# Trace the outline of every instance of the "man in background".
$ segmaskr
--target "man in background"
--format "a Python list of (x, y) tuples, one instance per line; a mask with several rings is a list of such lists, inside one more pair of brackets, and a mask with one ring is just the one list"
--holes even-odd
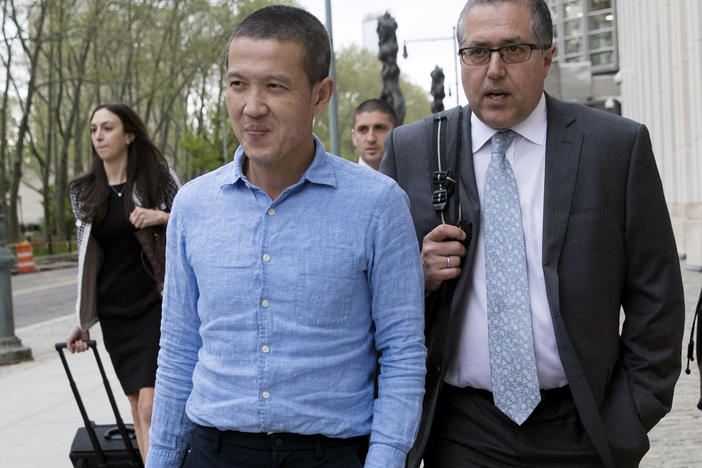
[(384, 143), (385, 137), (388, 132), (397, 126), (397, 118), (392, 106), (383, 100), (377, 99), (368, 99), (360, 104), (354, 111), (354, 120), (352, 130), (352, 141), (359, 154), (358, 164), (378, 170), (385, 150)]

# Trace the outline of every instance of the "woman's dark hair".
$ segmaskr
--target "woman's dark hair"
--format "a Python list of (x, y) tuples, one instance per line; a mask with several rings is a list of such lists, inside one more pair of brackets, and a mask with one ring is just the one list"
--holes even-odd
[[(131, 133), (135, 139), (128, 145), (126, 184), (124, 191), (125, 208), (128, 215), (134, 208), (133, 196), (135, 192), (143, 207), (156, 208), (167, 199), (163, 195), (170, 192), (175, 184), (171, 177), (168, 165), (161, 152), (149, 138), (144, 124), (138, 115), (129, 107), (122, 103), (99, 104), (91, 114), (91, 119), (98, 110), (105, 109), (117, 115), (121, 122), (125, 133)], [(103, 219), (106, 213), (110, 190), (102, 161), (98, 155), (91, 141), (92, 159), (90, 167), (87, 173), (73, 180), (69, 185), (70, 191), (76, 195), (81, 204), (81, 211), (84, 221), (95, 223)]]

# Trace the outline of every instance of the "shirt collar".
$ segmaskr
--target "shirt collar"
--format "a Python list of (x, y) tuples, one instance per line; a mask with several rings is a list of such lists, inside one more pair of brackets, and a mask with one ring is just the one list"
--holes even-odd
[[(330, 155), (326, 152), (322, 143), (317, 136), (313, 134), (315, 145), (315, 154), (312, 162), (300, 179), (311, 183), (336, 187), (336, 177)], [(243, 163), (246, 156), (242, 146), (239, 146), (236, 151), (232, 162), (228, 164), (222, 172), (219, 178), (220, 187), (242, 183), (250, 184), (243, 172)]]
[[(523, 121), (511, 128), (515, 132), (524, 138), (538, 145), (543, 145), (546, 139), (547, 121), (547, 117), (545, 96), (543, 93), (537, 105), (529, 116)], [(473, 112), (471, 115), (471, 127), (472, 147), (473, 153), (477, 152), (481, 148), (488, 142), (497, 131), (483, 123)]]
[(371, 167), (368, 163), (367, 164), (359, 154), (358, 163), (359, 165), (365, 167)]

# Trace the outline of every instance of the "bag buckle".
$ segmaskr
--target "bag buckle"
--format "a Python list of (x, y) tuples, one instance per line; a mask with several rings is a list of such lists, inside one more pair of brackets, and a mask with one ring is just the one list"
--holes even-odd
[(455, 181), (450, 171), (434, 171), (432, 177), (433, 184), (436, 187), (432, 195), (432, 204), (435, 211), (439, 212), (445, 210), (447, 205), (449, 196), (453, 194), (455, 187)]

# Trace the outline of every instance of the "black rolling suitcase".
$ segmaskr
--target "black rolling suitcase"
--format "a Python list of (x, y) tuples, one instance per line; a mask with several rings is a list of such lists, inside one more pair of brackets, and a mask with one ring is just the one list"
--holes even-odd
[(95, 340), (89, 340), (88, 345), (92, 349), (111, 405), (116, 419), (116, 424), (98, 425), (88, 419), (87, 413), (70, 370), (63, 350), (66, 348), (66, 343), (56, 343), (56, 347), (67, 375), (71, 389), (74, 395), (84, 422), (85, 426), (78, 429), (72, 443), (69, 456), (74, 467), (87, 468), (123, 468), (144, 467), (135, 441), (133, 428), (124, 424), (115, 401), (113, 393), (97, 350)]

